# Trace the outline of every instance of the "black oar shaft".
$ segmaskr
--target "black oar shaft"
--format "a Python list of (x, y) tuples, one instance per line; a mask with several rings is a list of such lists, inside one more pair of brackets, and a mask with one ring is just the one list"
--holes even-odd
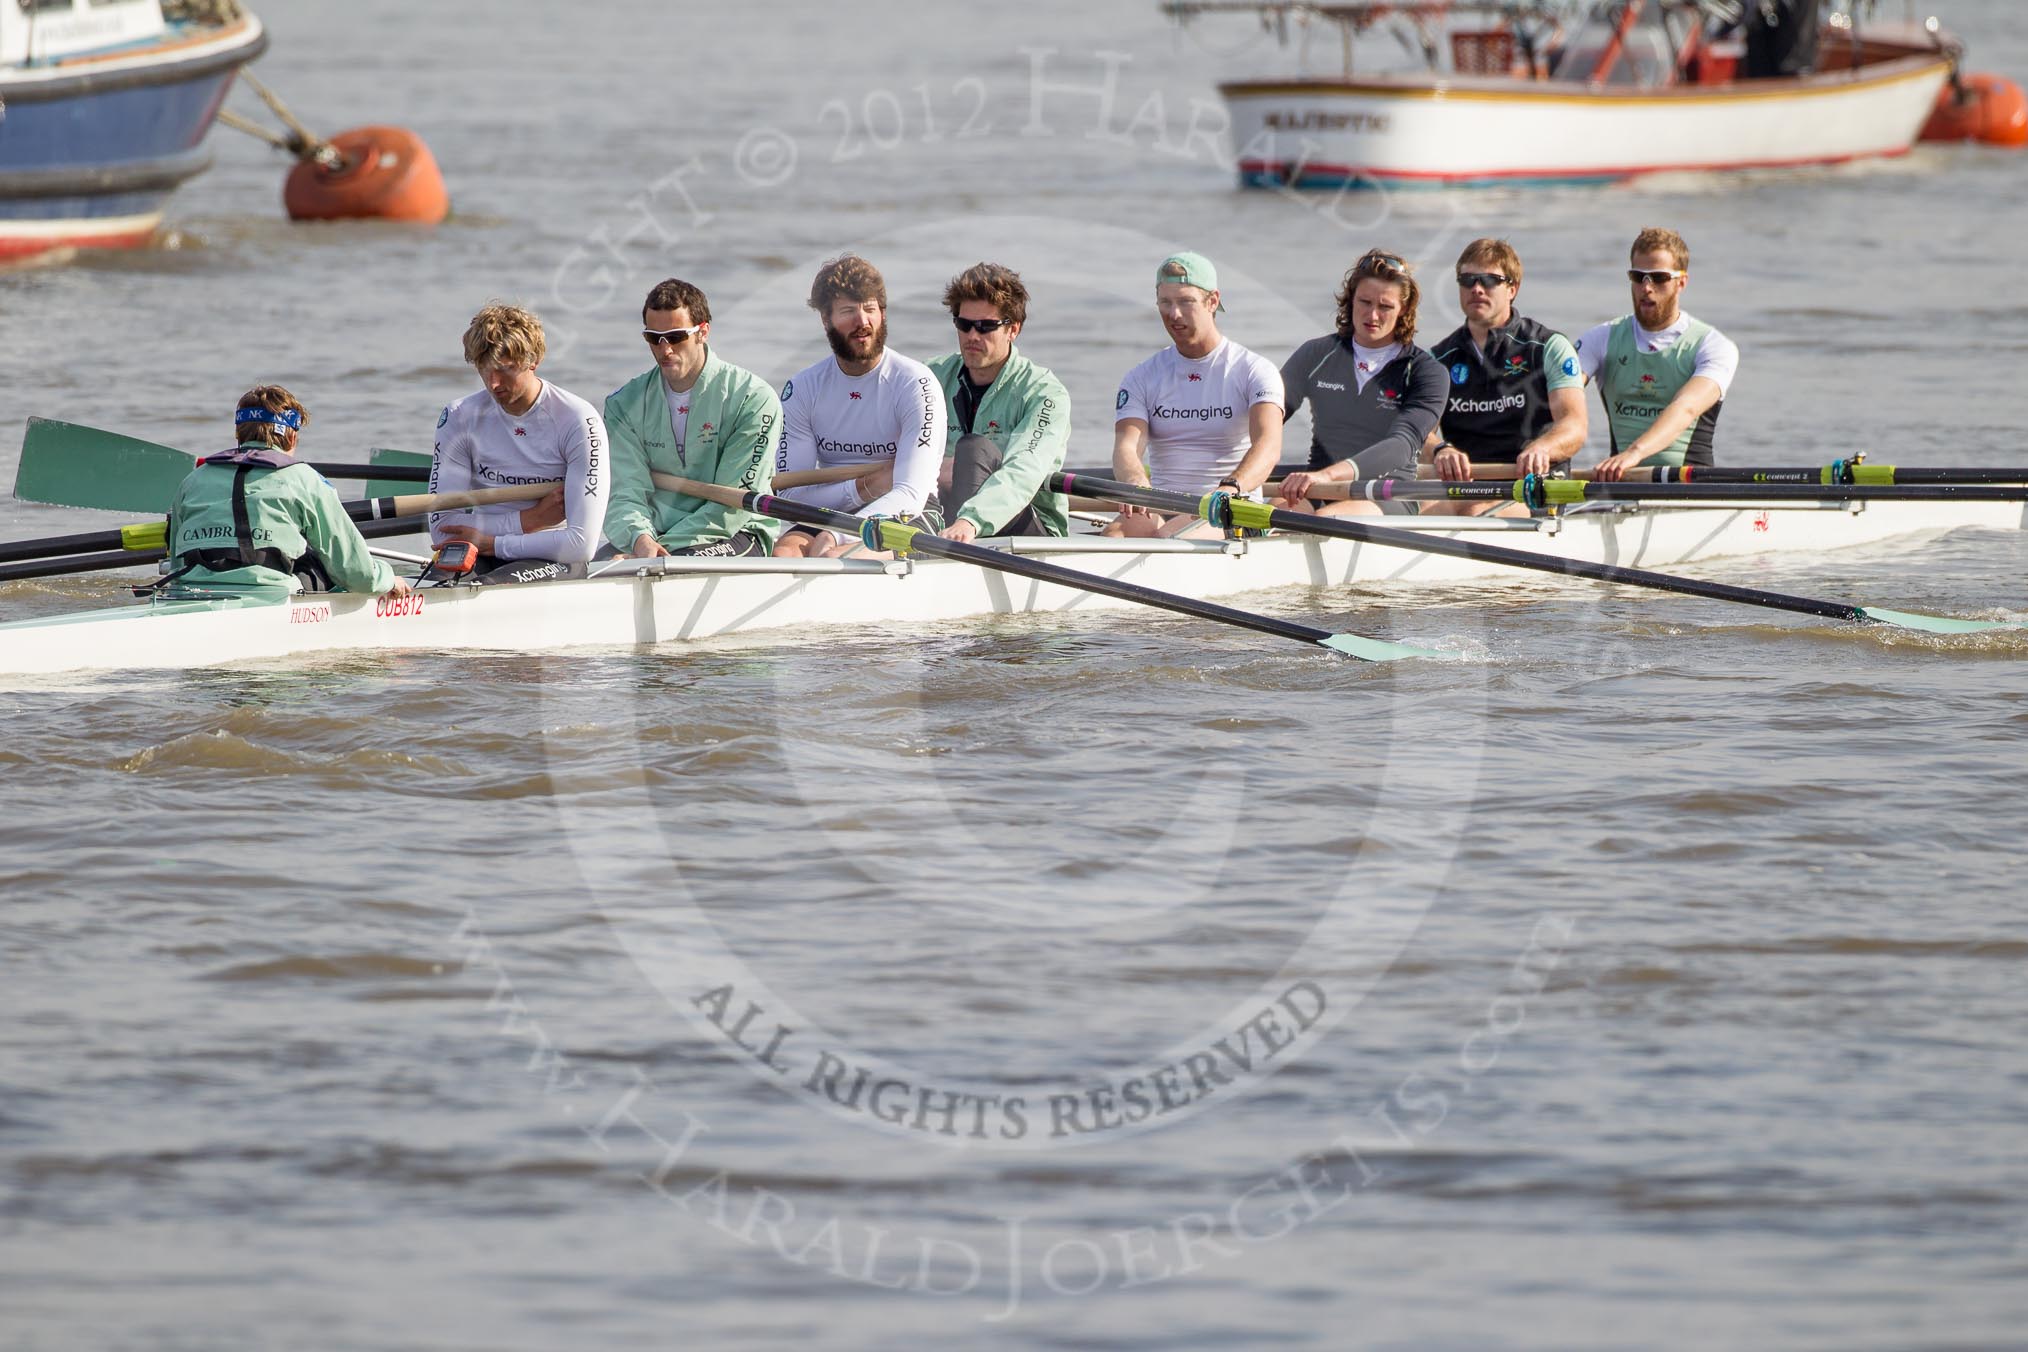
[(1373, 500), (1508, 500), (1533, 502), (1539, 496), (1550, 505), (1567, 505), (1582, 501), (1741, 502), (1930, 501), (1934, 500), (2028, 502), (2028, 486), (1984, 486), (1960, 484), (1819, 486), (1749, 483), (1681, 483), (1607, 482), (1565, 479), (1530, 482), (1509, 480), (1457, 482), (1381, 480), (1353, 481), (1345, 486), (1352, 497)]
[[(1540, 554), (1438, 534), (1374, 525), (1356, 517), (1321, 516), (1236, 502), (1232, 506), (1276, 529), (1348, 539), (1354, 541), (1733, 602), (1743, 603), (1849, 621), (1866, 621), (1865, 613), (1850, 604), (1819, 600), (1547, 554)], [(1173, 512), (1199, 514), (1201, 500), (1115, 482), (1058, 475), (1051, 482), (1060, 491), (1081, 493)], [(1255, 525), (1252, 519), (1237, 521), (1242, 525)]]
[(110, 530), (0, 544), (0, 563), (111, 549), (126, 550), (121, 530)]
[[(0, 564), (0, 582), (142, 566), (157, 563), (168, 556), (164, 549), (124, 550), (102, 553), (73, 554), (62, 557), (43, 558), (28, 562)], [(421, 517), (403, 517), (386, 520), (362, 521), (360, 533), (367, 538), (379, 538), (407, 534), (424, 528), (425, 520)]]
[(308, 462), (311, 468), (328, 479), (380, 480), (389, 482), (428, 483), (431, 471), (428, 467), (412, 466), (381, 466), (325, 462)]
[[(935, 557), (944, 557), (1035, 580), (1099, 594), (1316, 645), (1334, 637), (1330, 631), (1193, 598), (1181, 596), (999, 550), (945, 539), (926, 530), (917, 530), (908, 541), (908, 549)], [(804, 525), (831, 529), (858, 536), (867, 522), (858, 516), (766, 494), (747, 493), (742, 504), (748, 510)]]
[[(124, 550), (135, 562), (140, 551), (156, 547), (151, 541), (159, 541), (163, 523), (158, 521), (105, 531), (83, 533), (0, 544), (0, 562), (82, 555), (97, 550)], [(395, 519), (403, 515), (399, 510), (397, 497), (383, 497), (341, 503), (350, 518), (357, 523)]]
[(166, 557), (166, 551), (158, 549), (145, 551), (120, 550), (106, 553), (76, 555), (0, 565), (0, 582), (30, 579), (93, 571), (135, 567), (155, 563)]
[(2028, 467), (1903, 467), (1879, 465), (1851, 465), (1842, 470), (1835, 467), (1684, 466), (1635, 471), (1640, 475), (1653, 475), (1653, 482), (1672, 483), (1814, 485), (1894, 486), (1953, 484), (2028, 484)]

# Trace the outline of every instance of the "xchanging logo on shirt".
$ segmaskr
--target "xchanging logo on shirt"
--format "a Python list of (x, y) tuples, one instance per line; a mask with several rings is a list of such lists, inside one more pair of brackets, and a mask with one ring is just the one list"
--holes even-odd
[(1468, 400), (1454, 397), (1449, 402), (1449, 411), (1454, 414), (1476, 414), (1495, 413), (1523, 409), (1526, 404), (1525, 394), (1515, 392), (1490, 400)]
[(846, 443), (818, 437), (815, 442), (819, 450), (827, 454), (858, 455), (872, 456), (877, 455), (892, 456), (898, 452), (898, 443), (891, 441), (883, 443), (870, 442), (864, 443)]

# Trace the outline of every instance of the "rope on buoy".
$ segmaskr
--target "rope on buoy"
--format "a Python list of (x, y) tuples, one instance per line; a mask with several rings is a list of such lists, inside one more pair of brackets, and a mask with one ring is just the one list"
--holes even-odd
[(342, 153), (328, 141), (318, 136), (299, 120), (281, 99), (243, 67), (238, 77), (246, 83), (289, 130), (290, 135), (284, 136), (227, 110), (221, 110), (217, 120), (231, 128), (253, 136), (287, 152), (300, 161), (316, 163), (334, 172), (346, 168)]
[(327, 139), (311, 131), (274, 92), (242, 68), (239, 75), (289, 131), (285, 135), (226, 110), (218, 114), (221, 123), (285, 151), (297, 160), (284, 185), (284, 205), (292, 220), (381, 219), (436, 225), (446, 218), (450, 206), (440, 171), (423, 140), (404, 128), (381, 126), (350, 129)]

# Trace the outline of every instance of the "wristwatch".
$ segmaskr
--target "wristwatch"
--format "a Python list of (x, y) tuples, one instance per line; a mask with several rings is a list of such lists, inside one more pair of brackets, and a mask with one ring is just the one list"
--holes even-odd
[(1234, 477), (1229, 475), (1217, 481), (1216, 487), (1230, 487), (1238, 490), (1241, 486), (1238, 480)]

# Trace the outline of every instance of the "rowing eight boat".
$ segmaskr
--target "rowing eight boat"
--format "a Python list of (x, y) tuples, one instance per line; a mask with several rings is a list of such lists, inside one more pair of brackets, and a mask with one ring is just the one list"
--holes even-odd
[[(215, 597), (164, 600), (0, 625), (0, 676), (95, 670), (172, 669), (276, 658), (328, 650), (545, 650), (576, 646), (645, 644), (810, 625), (923, 623), (987, 614), (1120, 608), (1129, 603), (942, 560), (718, 560), (672, 557), (600, 563), (594, 578), (508, 585), (427, 587), (404, 599), (326, 593), (274, 599)], [(2021, 503), (1840, 502), (1829, 496), (1821, 505), (1733, 503), (1701, 507), (1586, 506), (1553, 519), (1389, 518), (1389, 526), (1448, 535), (1490, 536), (1521, 550), (1651, 568), (1722, 557), (1780, 552), (1805, 554), (1969, 527), (2017, 530), (2028, 524)], [(1190, 596), (1211, 597), (1282, 586), (1388, 582), (1436, 584), (1506, 574), (1500, 566), (1341, 540), (1280, 536), (1222, 541), (1110, 540), (1076, 535), (1068, 540), (1029, 538), (986, 542), (1078, 569)], [(1393, 637), (1439, 640), (1406, 611)]]

